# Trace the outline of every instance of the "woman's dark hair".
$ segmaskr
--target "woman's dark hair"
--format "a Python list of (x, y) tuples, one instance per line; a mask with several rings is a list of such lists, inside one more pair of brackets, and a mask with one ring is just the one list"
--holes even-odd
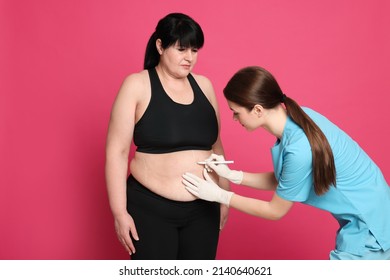
[(199, 24), (190, 17), (181, 13), (172, 13), (159, 20), (154, 33), (153, 33), (148, 42), (146, 49), (144, 63), (144, 69), (154, 68), (159, 63), (160, 55), (157, 50), (156, 45), (156, 40), (161, 39), (163, 50), (173, 45), (178, 42), (181, 47), (189, 48), (190, 47), (199, 49), (203, 47), (204, 41), (204, 34)]
[(312, 152), (312, 159), (314, 184), (315, 194), (321, 195), (327, 192), (331, 185), (336, 186), (336, 173), (333, 153), (329, 143), (321, 130), (294, 100), (284, 95), (281, 89), (273, 75), (263, 68), (256, 66), (251, 66), (239, 70), (229, 81), (223, 91), (226, 99), (250, 110), (252, 110), (257, 103), (267, 109), (275, 108), (279, 103), (284, 103), (289, 117), (304, 130), (310, 144)]

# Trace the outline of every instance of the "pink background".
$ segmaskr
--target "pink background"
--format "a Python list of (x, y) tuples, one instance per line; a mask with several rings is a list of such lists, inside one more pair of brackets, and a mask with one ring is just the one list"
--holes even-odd
[[(258, 0), (222, 1), (199, 0), (193, 1), (68, 0), (64, 1), (40, 0), (22, 1), (0, 0), (0, 184), (0, 259), (128, 259), (127, 255), (117, 240), (107, 199), (104, 176), (105, 140), (111, 106), (122, 80), (130, 73), (141, 70), (146, 43), (158, 20), (168, 13), (177, 11), (187, 13), (201, 24), (206, 39), (194, 72), (208, 76), (213, 83), (220, 104), (223, 140), (228, 159), (236, 160), (232, 168), (250, 171), (269, 171), (272, 167), (270, 152), (274, 139), (263, 131), (247, 132), (234, 122), (222, 94), (223, 87), (234, 72), (247, 65), (260, 65), (271, 71), (276, 77), (285, 93), (304, 105), (321, 111), (358, 141), (382, 170), (387, 179), (390, 175), (390, 162), (387, 146), (390, 141), (388, 108), (390, 88), (390, 31), (390, 1), (335, 0), (321, 1)], [(288, 215), (280, 221), (269, 221), (249, 216), (232, 209), (228, 224), (221, 234), (218, 259), (326, 259), (333, 246), (337, 224), (329, 214), (297, 203)], [(270, 194), (234, 186), (234, 191), (268, 200)]]

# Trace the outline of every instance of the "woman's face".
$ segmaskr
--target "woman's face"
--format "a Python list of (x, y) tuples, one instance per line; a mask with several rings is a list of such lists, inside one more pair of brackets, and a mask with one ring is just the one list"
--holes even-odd
[(261, 126), (261, 119), (254, 109), (249, 111), (248, 109), (230, 101), (227, 101), (230, 109), (232, 110), (233, 114), (233, 120), (237, 121), (245, 128), (249, 131), (252, 131)]
[(160, 53), (160, 64), (166, 68), (172, 75), (179, 77), (186, 77), (191, 72), (197, 61), (198, 53), (198, 49), (194, 48), (185, 48), (180, 46), (177, 41), (176, 44), (164, 49), (161, 48), (161, 44), (159, 44), (159, 40), (157, 40), (157, 47)]

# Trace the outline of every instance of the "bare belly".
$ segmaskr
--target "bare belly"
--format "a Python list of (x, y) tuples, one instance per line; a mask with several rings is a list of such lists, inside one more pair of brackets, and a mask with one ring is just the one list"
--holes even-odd
[[(130, 171), (134, 178), (151, 191), (159, 195), (172, 200), (181, 201), (191, 201), (197, 198), (188, 192), (182, 182), (182, 175), (186, 172), (190, 172), (202, 178), (204, 166), (196, 163), (199, 161), (203, 161), (211, 155), (212, 151), (190, 150), (164, 154), (149, 154), (136, 152), (130, 164)], [(216, 183), (218, 179), (218, 175), (214, 172), (209, 174)]]

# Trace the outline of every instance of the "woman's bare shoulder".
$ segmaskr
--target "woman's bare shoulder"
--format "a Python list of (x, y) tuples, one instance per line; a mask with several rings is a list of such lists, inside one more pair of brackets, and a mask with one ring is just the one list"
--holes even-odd
[(212, 86), (211, 82), (206, 76), (194, 73), (191, 73), (191, 74), (200, 86), (208, 86), (206, 87)]
[(211, 98), (215, 95), (212, 83), (211, 82), (206, 76), (193, 73), (191, 73), (194, 78), (202, 90), (206, 95), (207, 96)]
[(120, 89), (120, 93), (124, 95), (139, 96), (137, 97), (144, 95), (145, 91), (147, 91), (150, 86), (149, 83), (149, 76), (147, 70), (142, 70), (142, 71), (135, 73), (130, 74), (124, 79)]
[(125, 78), (123, 82), (123, 85), (127, 86), (138, 87), (143, 85), (149, 81), (149, 77), (148, 72), (147, 70), (142, 70), (142, 71), (130, 74), (126, 77)]

